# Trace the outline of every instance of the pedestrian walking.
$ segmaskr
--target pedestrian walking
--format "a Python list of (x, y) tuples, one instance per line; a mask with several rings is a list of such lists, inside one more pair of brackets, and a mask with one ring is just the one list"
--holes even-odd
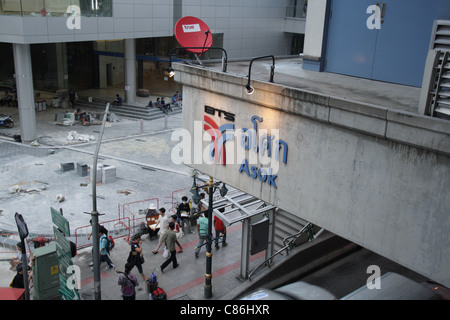
[[(214, 218), (215, 237), (214, 242), (215, 240), (215, 248), (217, 249), (221, 248), (219, 246), (219, 237), (222, 236), (222, 247), (223, 247), (227, 245), (226, 240), (226, 232), (227, 234), (226, 226), (224, 225), (222, 220), (216, 216)], [(224, 212), (224, 208), (219, 209), (219, 211), (223, 213)]]
[(121, 291), (123, 299), (124, 300), (135, 300), (136, 293), (135, 288), (135, 287), (140, 285), (139, 284), (136, 275), (132, 274), (131, 271), (133, 267), (134, 266), (130, 263), (126, 263), (125, 266), (125, 271), (123, 272), (116, 270), (116, 272), (120, 274), (118, 280), (118, 284), (121, 285)]
[[(174, 223), (174, 227), (173, 231), (175, 232), (177, 239), (177, 240), (181, 238), (184, 235), (182, 230), (177, 222), (177, 215), (172, 215), (171, 217), (171, 221), (169, 221)], [(178, 252), (182, 252), (182, 248), (181, 245), (179, 245), (180, 251)]]
[[(109, 255), (108, 246), (107, 230), (102, 226), (100, 226), (99, 229), (99, 235), (100, 241), (99, 239), (100, 245), (100, 265), (104, 260), (107, 264), (106, 270), (107, 269), (108, 270), (114, 268), (114, 265), (110, 259)], [(93, 267), (90, 268), (93, 270)]]
[(170, 252), (170, 256), (160, 267), (161, 272), (164, 272), (164, 268), (168, 266), (171, 262), (173, 263), (173, 267), (174, 269), (178, 267), (179, 266), (177, 262), (176, 253), (176, 245), (177, 245), (181, 248), (182, 248), (180, 244), (177, 239), (176, 234), (174, 231), (175, 226), (174, 222), (170, 222), (169, 224), (169, 228), (162, 238), (162, 241), (166, 241), (167, 247)]
[(151, 252), (155, 254), (156, 254), (161, 246), (162, 242), (162, 240), (161, 240), (168, 229), (168, 224), (169, 224), (167, 216), (165, 214), (166, 209), (162, 207), (162, 208), (159, 209), (160, 216), (156, 222), (158, 224), (159, 222), (159, 237), (160, 237), (158, 245), (156, 249)]
[(141, 234), (135, 234), (130, 245), (131, 245), (131, 250), (128, 257), (127, 261), (131, 266), (132, 269), (135, 265), (136, 266), (144, 281), (147, 279), (147, 278), (143, 272), (142, 264), (144, 263), (143, 251), (142, 246), (142, 241), (140, 235)]
[(198, 220), (197, 227), (199, 235), (199, 242), (195, 250), (195, 257), (198, 258), (199, 253), (203, 244), (203, 243), (207, 241), (208, 233), (208, 222), (207, 213), (203, 214)]

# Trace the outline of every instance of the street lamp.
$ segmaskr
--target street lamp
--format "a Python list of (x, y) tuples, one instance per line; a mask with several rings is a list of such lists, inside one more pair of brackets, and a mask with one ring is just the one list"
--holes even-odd
[(275, 57), (272, 55), (267, 55), (269, 56), (264, 56), (253, 58), (250, 63), (249, 68), (248, 77), (248, 81), (246, 85), (245, 86), (245, 92), (250, 95), (253, 94), (254, 90), (250, 83), (251, 83), (251, 68), (254, 61), (259, 59), (272, 58), (273, 63), (271, 67), (270, 74), (270, 82), (273, 83), (275, 64)]
[(100, 252), (99, 233), (99, 218), (98, 218), (100, 214), (97, 210), (96, 182), (97, 170), (97, 166), (98, 156), (100, 148), (106, 121), (109, 110), (110, 105), (111, 104), (107, 103), (97, 144), (94, 156), (92, 177), (92, 197), (93, 209), (91, 213), (92, 221), (93, 248), (93, 263), (94, 275), (94, 294), (95, 300), (101, 300), (101, 290), (100, 257), (99, 250)]
[(213, 204), (213, 195), (216, 190), (219, 189), (220, 194), (223, 198), (227, 194), (228, 190), (224, 182), (220, 188), (219, 186), (221, 182), (214, 182), (211, 176), (209, 180), (205, 185), (201, 186), (197, 186), (196, 181), (196, 176), (195, 171), (192, 176), (194, 180), (193, 185), (190, 191), (193, 194), (192, 199), (196, 205), (200, 202), (201, 197), (198, 192), (198, 189), (201, 188), (209, 195), (209, 203), (208, 208), (206, 212), (208, 216), (208, 231), (206, 245), (206, 264), (205, 283), (204, 294), (205, 298), (211, 298), (212, 296), (212, 242), (216, 239), (213, 239), (212, 234), (212, 226)]

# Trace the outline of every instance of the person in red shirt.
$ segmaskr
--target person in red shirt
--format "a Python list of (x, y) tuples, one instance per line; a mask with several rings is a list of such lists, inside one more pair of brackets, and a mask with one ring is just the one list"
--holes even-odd
[[(214, 216), (214, 227), (216, 232), (215, 241), (215, 248), (218, 249), (220, 248), (218, 242), (219, 244), (218, 240), (219, 236), (223, 235), (222, 242), (222, 247), (226, 246), (227, 245), (226, 240), (226, 226), (224, 225), (222, 220), (221, 220), (216, 216)], [(218, 210), (221, 212), (224, 212), (224, 208), (222, 208)]]

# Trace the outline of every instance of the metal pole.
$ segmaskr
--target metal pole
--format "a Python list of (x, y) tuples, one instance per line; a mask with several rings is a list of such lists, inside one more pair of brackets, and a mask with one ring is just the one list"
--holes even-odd
[(29, 290), (28, 275), (28, 262), (26, 253), (25, 240), (29, 233), (28, 230), (27, 225), (24, 220), (21, 214), (20, 214), (16, 212), (15, 215), (15, 219), (21, 241), (22, 266), (23, 278), (25, 293), (25, 300), (29, 300), (30, 298)]
[(23, 277), (25, 292), (25, 300), (29, 300), (30, 298), (29, 288), (28, 277), (28, 263), (25, 244), (25, 239), (23, 238), (21, 238), (21, 243), (22, 249), (21, 247), (22, 253), (22, 265)]
[(251, 227), (249, 218), (242, 220), (242, 224), (241, 257), (241, 262), (240, 277), (243, 279), (248, 279), (249, 264), (250, 256), (250, 227)]
[(208, 218), (208, 230), (206, 250), (206, 266), (205, 283), (204, 294), (205, 298), (211, 298), (212, 296), (212, 238), (212, 225), (213, 203), (213, 197), (214, 189), (213, 180), (210, 176), (209, 187), (209, 197)]
[(101, 129), (97, 143), (96, 150), (94, 155), (92, 180), (92, 192), (93, 210), (91, 214), (92, 220), (93, 245), (94, 279), (94, 292), (95, 300), (101, 300), (101, 290), (100, 267), (99, 238), (99, 226), (98, 219), (99, 213), (97, 212), (96, 191), (97, 164), (98, 156), (105, 125), (110, 105), (111, 104), (107, 103), (102, 124)]

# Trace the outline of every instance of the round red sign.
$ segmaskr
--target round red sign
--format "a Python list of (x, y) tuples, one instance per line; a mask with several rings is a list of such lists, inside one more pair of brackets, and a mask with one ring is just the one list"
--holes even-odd
[(188, 51), (195, 53), (204, 53), (212, 46), (213, 40), (211, 31), (207, 25), (201, 20), (195, 17), (189, 16), (181, 18), (176, 24), (175, 27), (175, 35), (178, 42), (182, 47), (200, 47), (206, 49), (185, 49)]

